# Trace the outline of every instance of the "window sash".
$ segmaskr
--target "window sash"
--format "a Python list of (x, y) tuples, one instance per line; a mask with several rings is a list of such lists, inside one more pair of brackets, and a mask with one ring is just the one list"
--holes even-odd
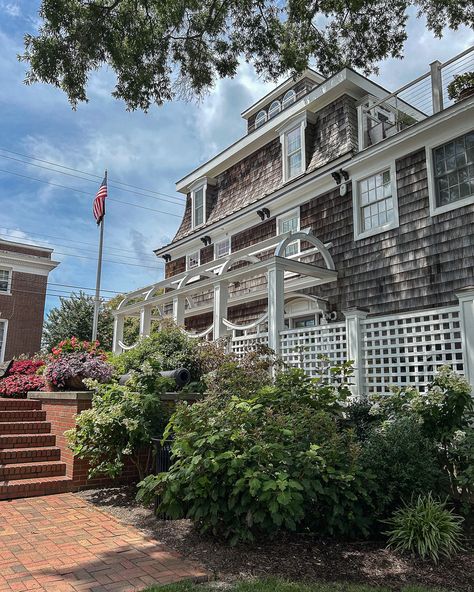
[(380, 228), (393, 222), (395, 218), (394, 203), (392, 187), (392, 182), (390, 168), (359, 181), (358, 186), (358, 194), (360, 214), (360, 231), (363, 232)]
[(302, 172), (302, 141), (301, 126), (300, 126), (286, 133), (286, 151), (287, 173), (288, 180), (289, 179)]
[(469, 132), (450, 141), (438, 147), (433, 150), (434, 179), (436, 206), (440, 207), (452, 204), (467, 198), (474, 196), (474, 132)]
[(227, 238), (222, 240), (215, 243), (215, 259), (218, 259), (227, 255), (230, 253), (230, 238)]
[(10, 276), (10, 271), (8, 270), (4, 270), (0, 269), (0, 292), (9, 292)]
[[(284, 234), (288, 232), (297, 232), (299, 229), (299, 223), (300, 219), (299, 214), (295, 214), (290, 216), (280, 218), (278, 221), (278, 234)], [(300, 251), (300, 241), (296, 240), (288, 244), (285, 250), (285, 256), (287, 257), (298, 254)]]
[(199, 266), (200, 253), (198, 251), (188, 255), (187, 260), (187, 268), (190, 269), (194, 268)]
[(204, 222), (204, 186), (194, 191), (193, 196), (193, 222), (195, 227), (198, 226)]

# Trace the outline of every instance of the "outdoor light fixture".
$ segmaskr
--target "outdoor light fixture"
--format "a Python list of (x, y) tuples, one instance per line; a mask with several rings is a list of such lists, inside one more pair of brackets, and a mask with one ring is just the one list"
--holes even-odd
[(340, 185), (341, 181), (341, 176), (339, 172), (333, 172), (331, 174), (337, 185)]
[(262, 208), (261, 210), (257, 210), (257, 213), (260, 218), (262, 221), (270, 217), (270, 210), (267, 208)]
[(341, 168), (339, 171), (336, 171), (332, 173), (331, 174), (337, 185), (341, 184), (342, 180), (347, 181), (348, 181), (349, 177), (349, 173)]
[(342, 177), (343, 177), (344, 181), (348, 181), (349, 179), (349, 173), (341, 168), (339, 172)]
[(164, 254), (162, 257), (166, 263), (170, 262), (171, 260), (171, 255), (169, 254)]
[(207, 236), (201, 237), (201, 240), (205, 246), (206, 246), (210, 245), (212, 241), (210, 236), (206, 235)]

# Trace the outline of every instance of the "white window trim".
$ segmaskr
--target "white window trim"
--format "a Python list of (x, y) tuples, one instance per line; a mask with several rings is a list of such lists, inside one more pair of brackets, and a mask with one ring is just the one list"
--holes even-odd
[[(296, 232), (299, 232), (301, 229), (301, 215), (299, 207), (278, 216), (276, 222), (277, 228), (277, 235), (283, 234), (280, 231), (280, 222), (284, 221), (291, 218), (297, 217), (298, 222), (297, 223), (297, 227)], [(297, 243), (297, 253), (290, 256), (290, 258), (299, 256), (301, 253), (301, 240), (297, 239), (298, 240), (293, 241)]]
[(6, 348), (8, 331), (8, 321), (9, 320), (0, 318), (0, 323), (4, 323), (4, 330), (3, 343), (1, 344), (0, 351), (0, 363), (4, 361)]
[[(305, 131), (306, 125), (307, 127), (308, 115), (306, 111), (297, 117), (293, 118), (278, 130), (282, 147), (282, 172), (283, 182), (287, 182), (295, 179), (306, 173), (306, 152)], [(288, 173), (287, 148), (288, 141), (287, 140), (288, 134), (299, 128), (300, 129), (301, 147), (301, 158), (302, 168), (300, 172), (290, 177)]]
[[(196, 268), (200, 266), (200, 249), (197, 249), (197, 250), (191, 253), (186, 256), (186, 271), (191, 270)], [(198, 261), (197, 265), (195, 265), (191, 267), (189, 264), (190, 258), (194, 256), (195, 255), (197, 255), (197, 261)]]
[[(223, 237), (219, 239), (214, 242), (214, 260), (221, 259), (219, 258), (225, 257), (231, 254), (232, 250), (231, 240), (231, 236), (226, 236), (228, 237)], [(229, 245), (229, 249), (227, 254), (219, 257), (217, 255), (217, 246), (220, 242), (221, 243), (225, 241), (228, 241)]]
[(297, 95), (296, 97), (296, 91), (293, 89), (289, 89), (285, 94), (283, 97), (281, 104), (282, 104), (282, 110), (287, 108), (287, 107), (295, 102), (296, 102)]
[(273, 100), (268, 109), (268, 119), (271, 119), (277, 115), (282, 111), (282, 105), (281, 101), (277, 100)]
[[(366, 170), (362, 173), (353, 177), (353, 212), (354, 234), (354, 240), (359, 240), (391, 230), (395, 228), (399, 227), (399, 221), (398, 200), (395, 162), (391, 161), (382, 166), (379, 165), (371, 170)], [(390, 171), (391, 184), (394, 214), (394, 219), (382, 226), (361, 232), (362, 225), (361, 208), (360, 202), (359, 182), (374, 175), (382, 173), (387, 170)]]
[[(261, 109), (257, 114), (254, 121), (254, 128), (257, 129), (263, 125), (268, 121), (268, 115), (266, 111), (267, 110)], [(263, 114), (266, 116), (265, 117), (261, 119), (261, 122), (257, 124), (257, 120), (259, 119), (259, 115)]]
[(1, 291), (0, 289), (0, 296), (12, 295), (11, 287), (12, 289), (12, 284), (13, 268), (0, 265), (0, 270), (3, 271), (7, 271), (9, 275), (8, 282), (7, 291)]
[(461, 133), (456, 133), (448, 138), (444, 138), (442, 142), (439, 141), (439, 136), (436, 140), (426, 144), (425, 148), (426, 152), (426, 158), (428, 182), (428, 187), (430, 211), (430, 215), (434, 216), (466, 206), (474, 203), (474, 195), (452, 203), (441, 206), (437, 206), (436, 199), (435, 172), (433, 153), (434, 149), (444, 145), (461, 136), (463, 136), (473, 130), (468, 130)]

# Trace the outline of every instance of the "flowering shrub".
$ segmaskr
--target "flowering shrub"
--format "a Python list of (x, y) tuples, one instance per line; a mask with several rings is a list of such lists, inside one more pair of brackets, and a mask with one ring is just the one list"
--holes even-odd
[(99, 347), (100, 343), (97, 341), (92, 342), (80, 340), (75, 336), (63, 340), (53, 347), (51, 357), (54, 358), (60, 358), (63, 354), (83, 352), (102, 357), (105, 357), (105, 353)]
[(58, 388), (66, 388), (70, 380), (74, 378), (86, 379), (87, 378), (93, 379), (101, 383), (105, 383), (111, 380), (112, 374), (112, 368), (101, 356), (97, 356), (95, 353), (84, 351), (75, 351), (75, 352), (53, 358), (46, 368), (44, 374), (46, 381)]
[(0, 396), (11, 397), (25, 397), (29, 391), (34, 391), (41, 390), (45, 384), (43, 377), (37, 375), (38, 370), (45, 365), (42, 360), (31, 360), (25, 359), (23, 360), (17, 360), (13, 362), (8, 371), (8, 375), (0, 380)]

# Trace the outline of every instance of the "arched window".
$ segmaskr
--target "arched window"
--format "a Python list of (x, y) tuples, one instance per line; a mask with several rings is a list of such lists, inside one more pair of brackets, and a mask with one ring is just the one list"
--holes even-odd
[(296, 93), (293, 89), (289, 89), (284, 96), (282, 104), (283, 108), (287, 107), (291, 104), (296, 101)]
[(255, 121), (255, 128), (257, 128), (264, 124), (267, 120), (267, 114), (265, 110), (261, 110), (257, 115)]
[(277, 100), (272, 102), (269, 109), (268, 114), (269, 119), (273, 117), (278, 114), (281, 110), (281, 106), (280, 102)]

